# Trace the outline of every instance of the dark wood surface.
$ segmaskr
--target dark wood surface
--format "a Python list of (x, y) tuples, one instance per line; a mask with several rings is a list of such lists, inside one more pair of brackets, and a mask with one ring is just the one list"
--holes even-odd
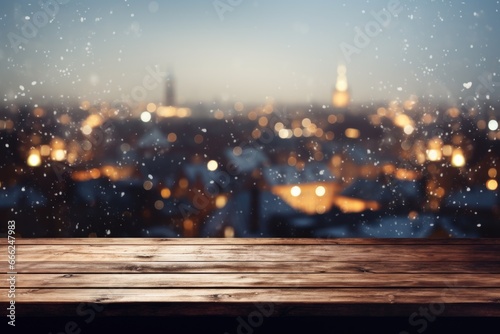
[[(321, 315), (346, 316), (408, 316), (422, 305), (444, 306), (444, 315), (461, 316), (500, 317), (500, 239), (241, 239), (90, 239), (16, 239), (16, 313), (20, 316), (71, 315), (79, 303), (98, 303), (105, 306), (103, 313), (112, 316), (133, 315), (229, 315), (246, 314), (256, 307), (254, 303), (272, 304), (273, 316), (292, 315), (302, 316)], [(8, 304), (7, 283), (0, 288), (0, 303), (2, 307)], [(8, 282), (8, 265), (6, 259), (0, 263), (2, 282)], [(1, 253), (7, 254), (7, 240), (1, 240), (0, 245)]]

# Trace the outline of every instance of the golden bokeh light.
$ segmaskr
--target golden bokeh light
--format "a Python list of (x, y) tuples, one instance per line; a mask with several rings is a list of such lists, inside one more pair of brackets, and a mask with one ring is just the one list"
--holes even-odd
[(352, 128), (347, 128), (345, 131), (345, 136), (348, 138), (352, 139), (356, 139), (360, 137), (360, 131), (358, 129)]
[(488, 190), (494, 191), (498, 189), (498, 182), (496, 180), (492, 179), (491, 179), (487, 181), (486, 186)]
[(215, 206), (219, 209), (224, 208), (227, 203), (228, 199), (226, 195), (218, 195), (215, 200)]
[(213, 160), (210, 160), (207, 164), (207, 168), (209, 171), (213, 171), (217, 170), (218, 166), (218, 165), (217, 161)]
[(453, 153), (451, 162), (454, 167), (461, 167), (465, 166), (466, 162), (465, 156), (464, 155), (461, 149), (455, 149)]
[(30, 150), (27, 160), (27, 164), (32, 167), (36, 167), (41, 165), (42, 160), (41, 159), (40, 153), (38, 150), (34, 149)]

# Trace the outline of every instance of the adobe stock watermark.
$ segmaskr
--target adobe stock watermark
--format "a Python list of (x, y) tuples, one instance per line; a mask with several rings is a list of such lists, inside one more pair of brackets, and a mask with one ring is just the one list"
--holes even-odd
[[(72, 320), (68, 321), (61, 330), (54, 333), (55, 334), (78, 334), (82, 333), (82, 327), (89, 324), (93, 322), (96, 317), (96, 314), (104, 310), (104, 306), (99, 304), (93, 303), (82, 303), (77, 306), (76, 313), (79, 317), (84, 317), (84, 323), (80, 323), (76, 321)], [(53, 332), (49, 332), (49, 334), (53, 334)]]
[(23, 45), (28, 44), (30, 39), (34, 39), (38, 35), (39, 29), (41, 29), (53, 20), (60, 10), (60, 5), (64, 5), (70, 2), (72, 0), (42, 0), (37, 3), (39, 3), (41, 10), (37, 11), (31, 16), (26, 15), (24, 18), (24, 22), (20, 28), (21, 35), (10, 31), (7, 36), (12, 47), (16, 54), (21, 50), (23, 50)]
[[(270, 317), (274, 312), (275, 305), (272, 303), (253, 303), (256, 309), (248, 314), (247, 319), (242, 318), (244, 317), (239, 316), (236, 320), (238, 324), (236, 330), (236, 334), (253, 334), (255, 329), (263, 325), (264, 319)], [(231, 334), (226, 332), (223, 334)]]
[(214, 0), (212, 4), (218, 16), (221, 21), (224, 21), (224, 16), (226, 12), (231, 12), (237, 7), (242, 4), (244, 0)]
[(394, 18), (403, 10), (399, 0), (390, 0), (387, 5), (387, 8), (384, 8), (378, 12), (371, 11), (371, 16), (375, 19), (366, 23), (363, 28), (357, 26), (353, 29), (355, 33), (352, 44), (345, 42), (340, 43), (340, 48), (347, 63), (351, 63), (353, 55), (360, 54), (362, 50), (368, 47), (373, 39), (380, 35), (386, 28), (388, 28)]
[(148, 74), (145, 75), (142, 80), (142, 85), (137, 85), (132, 88), (129, 94), (122, 94), (120, 102), (124, 102), (131, 106), (137, 103), (143, 102), (147, 100), (148, 93), (156, 89), (165, 82), (165, 79), (168, 73), (160, 70), (157, 65), (153, 68), (150, 66), (146, 66), (145, 69)]
[(415, 332), (420, 334), (426, 331), (429, 326), (441, 315), (445, 312), (446, 306), (444, 300), (448, 295), (454, 296), (460, 293), (457, 289), (456, 284), (451, 285), (448, 281), (446, 284), (446, 288), (443, 289), (441, 296), (442, 301), (440, 302), (429, 303), (428, 305), (423, 305), (419, 307), (419, 309), (411, 314), (408, 319), (408, 322), (411, 327), (411, 329), (407, 331), (402, 331), (398, 334), (410, 334)]

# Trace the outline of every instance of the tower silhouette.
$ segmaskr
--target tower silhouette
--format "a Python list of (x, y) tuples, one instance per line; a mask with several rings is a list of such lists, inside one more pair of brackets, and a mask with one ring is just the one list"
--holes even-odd
[(349, 90), (346, 73), (348, 71), (344, 65), (339, 65), (337, 69), (337, 79), (334, 91), (332, 95), (332, 103), (334, 107), (339, 108), (344, 108), (348, 106), (350, 101), (350, 95)]
[(166, 77), (166, 100), (165, 102), (166, 106), (176, 106), (176, 100), (175, 83), (175, 79), (172, 74), (172, 72), (169, 72)]

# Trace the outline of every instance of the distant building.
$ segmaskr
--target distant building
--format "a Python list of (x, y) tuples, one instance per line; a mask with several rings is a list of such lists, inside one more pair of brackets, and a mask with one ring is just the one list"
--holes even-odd
[(287, 165), (278, 165), (263, 168), (262, 174), (266, 186), (274, 195), (278, 196), (290, 206), (300, 212), (311, 215), (324, 213), (330, 210), (335, 203), (335, 198), (341, 191), (341, 185), (335, 177), (330, 172), (327, 164), (321, 163), (309, 163), (305, 165), (303, 170), (299, 171), (294, 167)]
[(165, 105), (168, 106), (176, 106), (177, 102), (176, 102), (175, 81), (174, 76), (170, 73), (169, 73), (166, 78), (166, 98)]
[(348, 71), (344, 65), (339, 65), (337, 69), (337, 80), (334, 91), (332, 95), (332, 103), (334, 107), (339, 108), (345, 108), (349, 105), (350, 99), (350, 95), (349, 90), (346, 73)]

